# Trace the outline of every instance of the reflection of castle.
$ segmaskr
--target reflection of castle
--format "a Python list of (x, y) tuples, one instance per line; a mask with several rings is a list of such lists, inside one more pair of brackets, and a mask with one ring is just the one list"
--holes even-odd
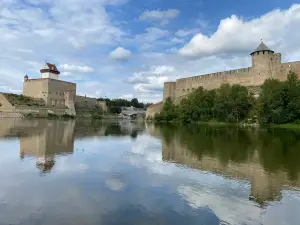
[(20, 137), (20, 155), (22, 159), (26, 156), (32, 156), (37, 157), (37, 166), (41, 171), (46, 172), (51, 170), (55, 163), (55, 156), (60, 155), (69, 154), (73, 154), (74, 144), (74, 133), (75, 121), (42, 121), (36, 129), (36, 133), (26, 137)]
[(53, 120), (34, 120), (12, 119), (0, 119), (0, 138), (5, 137), (20, 137), (20, 156), (22, 159), (26, 157), (36, 157), (37, 161), (36, 166), (43, 172), (49, 172), (54, 166), (56, 157), (68, 154), (72, 154), (74, 150), (74, 140), (78, 138), (109, 136), (131, 136), (131, 138), (135, 138), (138, 134), (140, 132), (144, 130), (144, 124), (128, 122), (124, 123), (114, 122), (116, 123), (102, 121), (94, 122), (82, 120), (78, 121), (73, 120), (69, 121)]
[[(151, 135), (162, 137), (162, 149), (163, 151), (162, 156), (163, 160), (178, 163), (187, 166), (191, 168), (200, 170), (207, 171), (227, 177), (240, 180), (247, 180), (251, 185), (251, 193), (249, 198), (260, 204), (263, 204), (267, 201), (273, 201), (281, 198), (281, 191), (290, 187), (300, 187), (300, 171), (298, 177), (292, 181), (284, 168), (270, 172), (265, 169), (261, 163), (260, 154), (256, 149), (247, 157), (247, 159), (239, 162), (232, 158), (226, 163), (223, 162), (218, 154), (210, 154), (209, 151), (205, 152), (200, 156), (191, 151), (186, 145), (186, 143), (177, 135), (170, 135), (165, 137), (160, 133), (159, 129), (155, 129), (152, 127), (147, 128), (147, 129)], [(200, 145), (196, 147), (200, 149), (204, 147)], [(219, 151), (225, 151), (229, 149), (224, 148)], [(236, 151), (243, 151), (245, 149), (236, 149)], [(214, 147), (218, 148), (217, 144), (216, 141)], [(192, 140), (184, 140), (187, 141), (194, 141)]]

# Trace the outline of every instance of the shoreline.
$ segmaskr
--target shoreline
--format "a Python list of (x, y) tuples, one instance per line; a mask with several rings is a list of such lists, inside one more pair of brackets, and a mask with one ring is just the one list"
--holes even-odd
[[(188, 125), (200, 125), (219, 126), (217, 127), (224, 126), (235, 126), (245, 128), (272, 128), (291, 129), (300, 129), (300, 124), (293, 123), (281, 124), (271, 124), (261, 125), (257, 123), (233, 123), (227, 122), (209, 121), (207, 122), (201, 121), (198, 122), (188, 123)], [(160, 125), (160, 124), (165, 125), (165, 124), (178, 125), (183, 123), (179, 121), (165, 122), (167, 121), (165, 121), (157, 123), (157, 122), (148, 120), (147, 123), (152, 123)]]

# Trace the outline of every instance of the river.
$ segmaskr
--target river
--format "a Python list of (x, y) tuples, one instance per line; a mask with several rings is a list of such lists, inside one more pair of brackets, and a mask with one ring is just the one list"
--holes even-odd
[(271, 225), (300, 225), (300, 132), (280, 129), (243, 129), (235, 127), (181, 126), (158, 126), (129, 122), (107, 122), (4, 119), (0, 119), (0, 225), (77, 225), (86, 224), (93, 225), (146, 224), (229, 225), (249, 224), (254, 225), (262, 224)]

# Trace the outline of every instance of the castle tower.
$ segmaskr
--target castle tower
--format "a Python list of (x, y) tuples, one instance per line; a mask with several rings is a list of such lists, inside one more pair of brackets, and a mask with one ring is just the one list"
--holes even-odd
[(59, 75), (60, 73), (57, 68), (55, 64), (51, 64), (46, 62), (44, 68), (40, 70), (41, 76), (41, 78), (48, 78), (58, 80)]
[(175, 97), (176, 93), (176, 82), (166, 82), (164, 83), (163, 96), (163, 102), (164, 100), (164, 103), (167, 98), (171, 98), (172, 101), (175, 101), (176, 95)]
[(265, 45), (263, 41), (262, 41), (260, 45), (257, 47), (255, 51), (251, 53), (252, 59), (252, 65), (253, 71), (257, 73), (257, 75), (271, 76), (270, 75), (270, 74), (272, 67), (272, 61), (274, 53), (274, 51), (269, 48)]

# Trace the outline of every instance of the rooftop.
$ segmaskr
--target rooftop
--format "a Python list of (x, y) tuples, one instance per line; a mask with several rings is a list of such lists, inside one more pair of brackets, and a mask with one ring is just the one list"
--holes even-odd
[(259, 46), (255, 49), (255, 51), (250, 54), (252, 54), (256, 52), (265, 51), (275, 52), (272, 50), (267, 46), (266, 45), (263, 41), (262, 41)]

